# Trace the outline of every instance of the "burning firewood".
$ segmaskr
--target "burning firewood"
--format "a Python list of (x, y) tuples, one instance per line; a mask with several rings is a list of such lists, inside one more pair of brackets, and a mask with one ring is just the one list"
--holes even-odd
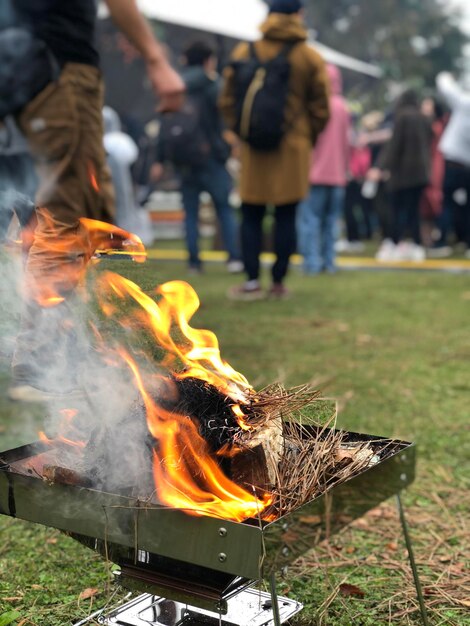
[(90, 478), (72, 469), (58, 466), (56, 465), (44, 465), (42, 469), (42, 475), (44, 480), (53, 483), (59, 483), (73, 486), (92, 487), (92, 482)]

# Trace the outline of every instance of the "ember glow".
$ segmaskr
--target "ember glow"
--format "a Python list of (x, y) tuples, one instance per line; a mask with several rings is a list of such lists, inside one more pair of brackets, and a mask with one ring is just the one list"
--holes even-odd
[[(172, 281), (161, 285), (150, 295), (130, 280), (112, 272), (97, 272), (94, 294), (102, 314), (111, 321), (114, 328), (120, 327), (128, 340), (125, 348), (114, 341), (110, 342), (102, 335), (98, 325), (93, 325), (94, 336), (99, 345), (99, 352), (107, 364), (117, 364), (128, 373), (143, 403), (148, 430), (153, 439), (152, 460), (154, 484), (158, 502), (166, 506), (183, 510), (188, 514), (214, 516), (237, 521), (253, 518), (263, 517), (263, 512), (272, 502), (272, 496), (248, 491), (228, 478), (220, 467), (221, 458), (233, 458), (239, 451), (236, 445), (223, 446), (215, 454), (199, 432), (197, 423), (189, 416), (168, 408), (165, 402), (165, 387), (170, 393), (175, 381), (182, 381), (187, 378), (197, 379), (213, 386), (229, 403), (236, 421), (242, 430), (251, 430), (242, 407), (248, 405), (255, 392), (246, 378), (221, 358), (217, 337), (211, 331), (193, 328), (189, 322), (200, 306), (198, 296), (190, 285), (181, 281)], [(86, 243), (87, 255), (91, 258), (96, 248), (117, 237), (128, 243), (139, 261), (145, 260), (145, 251), (139, 239), (112, 226), (91, 220), (82, 220), (78, 240), (57, 240), (56, 245), (63, 251), (75, 250)], [(163, 354), (161, 361), (156, 362), (152, 349), (146, 350), (140, 345), (132, 345), (132, 332), (137, 329), (151, 338), (151, 344)], [(68, 433), (75, 414), (70, 411), (64, 413), (67, 435), (61, 435), (55, 440), (70, 445), (74, 443)], [(45, 306), (54, 306), (50, 297)], [(76, 441), (77, 446), (83, 446), (83, 441)]]

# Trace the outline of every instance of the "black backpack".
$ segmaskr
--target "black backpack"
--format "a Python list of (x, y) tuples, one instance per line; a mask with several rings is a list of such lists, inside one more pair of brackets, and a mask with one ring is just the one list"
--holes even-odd
[(235, 61), (231, 64), (234, 72), (234, 88), (236, 115), (236, 122), (235, 131), (239, 137), (253, 148), (262, 151), (274, 150), (278, 148), (287, 129), (287, 123), (285, 117), (285, 111), (289, 87), (290, 72), (289, 53), (297, 42), (293, 42), (285, 45), (279, 54), (274, 58), (262, 63), (257, 56), (254, 44), (250, 43), (250, 56), (247, 60)]
[(161, 160), (170, 162), (176, 166), (203, 166), (211, 154), (211, 146), (206, 127), (204, 116), (204, 108), (205, 104), (203, 94), (187, 94), (184, 104), (178, 111), (165, 113), (162, 115), (158, 141), (158, 150)]
[(0, 30), (0, 119), (19, 112), (41, 91), (51, 82), (57, 79), (60, 73), (60, 68), (51, 51), (43, 41), (37, 38), (26, 28), (12, 26)]

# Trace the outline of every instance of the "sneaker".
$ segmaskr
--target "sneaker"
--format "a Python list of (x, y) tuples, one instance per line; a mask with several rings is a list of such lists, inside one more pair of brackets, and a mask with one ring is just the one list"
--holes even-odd
[(7, 390), (7, 395), (10, 400), (17, 401), (34, 403), (49, 402), (57, 400), (75, 400), (82, 397), (84, 393), (77, 389), (66, 393), (61, 393), (43, 390), (28, 384), (14, 384)]
[(245, 301), (253, 301), (260, 300), (265, 298), (265, 294), (257, 281), (253, 281), (253, 285), (248, 282), (241, 285), (230, 288), (227, 293), (227, 297), (232, 300)]
[(230, 273), (235, 274), (242, 273), (244, 270), (244, 265), (242, 261), (240, 260), (229, 260), (227, 263), (227, 271)]
[(426, 256), (424, 247), (420, 245), (410, 242), (404, 241), (395, 246), (395, 248), (392, 254), (392, 261), (406, 261), (421, 262), (425, 260)]
[(365, 246), (363, 242), (359, 241), (351, 241), (353, 242), (349, 242), (346, 251), (352, 253), (359, 253), (364, 251), (365, 250)]
[(396, 247), (394, 243), (391, 239), (384, 239), (381, 244), (375, 256), (376, 260), (385, 262), (394, 260), (395, 252)]
[(334, 246), (334, 250), (337, 252), (344, 252), (348, 251), (349, 241), (345, 239), (340, 239), (335, 242)]
[(429, 258), (445, 258), (450, 257), (453, 251), (450, 246), (442, 245), (444, 246), (438, 246), (432, 247), (427, 249), (427, 254)]
[(290, 297), (290, 291), (282, 284), (273, 284), (270, 289), (268, 293), (268, 297), (274, 299), (286, 299)]
[(409, 249), (408, 260), (416, 262), (423, 262), (426, 258), (426, 254), (425, 249), (423, 246), (416, 244), (412, 244)]

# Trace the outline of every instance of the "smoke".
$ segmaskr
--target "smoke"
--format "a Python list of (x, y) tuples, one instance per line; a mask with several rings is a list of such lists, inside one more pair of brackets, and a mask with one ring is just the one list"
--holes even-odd
[(15, 252), (0, 248), (0, 362), (2, 369), (8, 368), (15, 344), (15, 339), (18, 327), (21, 308), (22, 261), (21, 255)]

